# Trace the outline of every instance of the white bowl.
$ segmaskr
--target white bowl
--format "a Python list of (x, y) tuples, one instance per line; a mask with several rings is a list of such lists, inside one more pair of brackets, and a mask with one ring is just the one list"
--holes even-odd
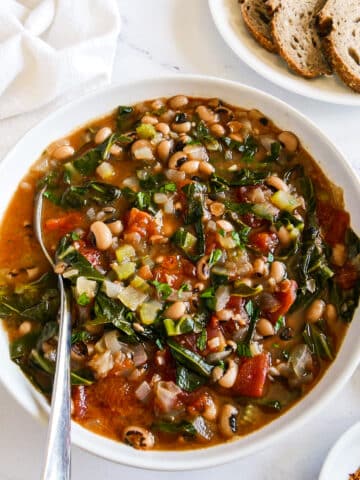
[[(360, 232), (360, 189), (356, 176), (347, 162), (326, 136), (311, 122), (298, 112), (283, 102), (258, 90), (237, 83), (214, 78), (177, 75), (137, 81), (133, 83), (115, 86), (80, 99), (58, 110), (27, 133), (7, 156), (0, 166), (0, 217), (4, 212), (16, 187), (33, 162), (39, 157), (45, 146), (79, 126), (114, 109), (117, 105), (134, 103), (142, 100), (181, 93), (193, 96), (218, 97), (234, 105), (259, 109), (281, 128), (295, 132), (304, 146), (315, 158), (328, 176), (345, 189), (346, 208), (352, 215), (352, 224), (356, 231)], [(181, 470), (202, 468), (220, 464), (251, 454), (275, 442), (278, 437), (296, 429), (322, 408), (328, 399), (339, 391), (352, 374), (360, 358), (360, 333), (359, 310), (357, 312), (338, 356), (321, 381), (302, 401), (272, 423), (240, 440), (201, 450), (170, 452), (135, 450), (121, 443), (96, 435), (77, 424), (72, 424), (72, 441), (77, 445), (93, 453), (113, 461), (137, 467), (162, 470)], [(7, 336), (0, 328), (0, 379), (18, 402), (35, 417), (40, 417), (50, 409), (43, 397), (34, 389), (14, 363), (9, 360)]]

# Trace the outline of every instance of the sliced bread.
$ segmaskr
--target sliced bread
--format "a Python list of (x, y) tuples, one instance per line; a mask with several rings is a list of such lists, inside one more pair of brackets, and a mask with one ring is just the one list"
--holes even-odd
[(266, 49), (271, 52), (277, 51), (277, 47), (274, 43), (272, 38), (270, 25), (271, 17), (267, 8), (264, 0), (243, 0), (241, 4), (241, 11), (244, 22), (252, 36)]
[(269, 0), (267, 4), (273, 12), (271, 24), (273, 38), (278, 47), (278, 51), (291, 69), (302, 76), (307, 78), (311, 78), (326, 74), (331, 74), (332, 70), (323, 55), (321, 43), (316, 26), (317, 14), (324, 5), (326, 0)]
[(319, 30), (322, 37), (323, 48), (329, 58), (333, 68), (344, 82), (355, 91), (360, 92), (360, 0), (328, 0), (325, 6), (320, 12), (318, 16)]

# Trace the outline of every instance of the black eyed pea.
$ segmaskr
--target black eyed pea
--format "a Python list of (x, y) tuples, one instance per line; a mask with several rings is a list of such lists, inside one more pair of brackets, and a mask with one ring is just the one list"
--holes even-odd
[(170, 158), (168, 165), (169, 168), (172, 169), (179, 169), (188, 159), (187, 155), (183, 152), (179, 151), (179, 152), (174, 153)]
[(196, 112), (201, 120), (202, 120), (206, 123), (210, 124), (217, 123), (218, 119), (218, 116), (211, 110), (205, 106), (201, 105), (196, 108)]
[(180, 171), (182, 171), (190, 175), (198, 172), (200, 162), (191, 160), (192, 161), (187, 161), (180, 166)]
[(158, 119), (154, 116), (148, 115), (146, 115), (142, 117), (141, 122), (142, 123), (154, 125), (158, 124)]
[(213, 136), (217, 137), (215, 138), (220, 138), (224, 136), (225, 136), (226, 131), (224, 127), (220, 124), (219, 123), (215, 123), (210, 126), (210, 130)]
[(289, 188), (287, 184), (281, 179), (278, 176), (274, 175), (269, 175), (271, 176), (267, 177), (265, 181), (267, 185), (268, 185), (275, 188), (275, 189), (285, 191), (289, 191)]
[(107, 225), (113, 235), (118, 235), (122, 232), (124, 228), (122, 223), (121, 220), (117, 220), (115, 221), (107, 224)]
[(161, 133), (165, 136), (167, 136), (170, 132), (170, 128), (168, 124), (163, 122), (159, 122), (155, 127), (155, 129)]
[(141, 449), (145, 450), (153, 448), (155, 441), (153, 434), (151, 432), (144, 428), (136, 426), (129, 426), (124, 429), (123, 434), (123, 439), (124, 443), (128, 444), (137, 449)]
[(189, 102), (188, 98), (186, 96), (182, 95), (178, 95), (173, 97), (168, 100), (168, 104), (171, 109), (176, 110), (180, 109), (186, 106)]
[(281, 226), (277, 232), (277, 235), (280, 242), (283, 247), (287, 247), (291, 244), (292, 240), (289, 231), (283, 226)]
[(219, 422), (218, 424), (220, 433), (226, 438), (232, 438), (236, 433), (238, 428), (237, 421), (238, 412), (237, 408), (233, 405), (229, 404), (225, 404), (222, 408), (219, 418)]
[(75, 150), (72, 146), (68, 145), (62, 145), (54, 150), (52, 154), (52, 157), (57, 160), (62, 160), (70, 157), (75, 154)]
[(198, 278), (202, 281), (206, 281), (209, 278), (210, 274), (210, 269), (208, 264), (209, 256), (203, 256), (197, 263), (196, 270), (197, 268), (197, 274)]
[(179, 123), (172, 123), (171, 128), (174, 132), (179, 133), (188, 133), (191, 129), (191, 122), (189, 121), (185, 121), (187, 122)]
[(180, 301), (176, 301), (165, 310), (164, 315), (174, 320), (178, 320), (179, 319), (185, 314), (186, 310), (186, 305), (185, 303)]
[(199, 168), (200, 172), (206, 175), (210, 175), (214, 173), (215, 172), (215, 168), (213, 165), (206, 161), (201, 161), (199, 165)]
[(104, 222), (100, 221), (96, 221), (90, 226), (90, 230), (93, 234), (95, 238), (97, 248), (100, 250), (106, 250), (110, 248), (112, 244), (112, 234), (110, 229)]
[(32, 329), (32, 323), (29, 321), (25, 321), (21, 323), (18, 329), (19, 334), (22, 335), (29, 334)]
[(238, 371), (238, 365), (234, 360), (230, 359), (228, 360), (227, 361), (227, 368), (224, 374), (217, 383), (224, 388), (232, 388), (235, 383), (237, 377)]
[(337, 319), (337, 312), (336, 307), (332, 304), (330, 303), (326, 305), (324, 312), (324, 318), (329, 324), (334, 323)]
[(270, 277), (274, 279), (276, 283), (278, 283), (282, 281), (285, 277), (286, 273), (286, 269), (285, 265), (281, 262), (277, 261), (275, 261), (271, 264), (270, 273)]
[(272, 324), (268, 319), (264, 318), (260, 318), (257, 323), (256, 325), (256, 329), (258, 333), (264, 337), (271, 336), (275, 334), (274, 328)]
[(283, 131), (278, 135), (278, 139), (288, 151), (292, 153), (296, 151), (298, 147), (298, 142), (299, 144), (297, 137), (291, 132), (287, 131)]
[(172, 143), (168, 140), (163, 140), (158, 144), (157, 149), (157, 154), (160, 161), (165, 162), (169, 157), (171, 151), (172, 145)]
[(95, 135), (94, 140), (94, 141), (96, 144), (100, 144), (104, 142), (112, 133), (112, 132), (111, 128), (107, 127), (102, 127), (104, 128), (100, 128)]
[(320, 299), (315, 299), (308, 308), (305, 313), (305, 317), (308, 322), (313, 323), (314, 323), (321, 319), (324, 313), (326, 305), (324, 301)]
[(210, 395), (206, 397), (206, 404), (204, 409), (202, 412), (202, 416), (207, 420), (212, 421), (216, 420), (218, 412), (217, 407), (212, 397)]

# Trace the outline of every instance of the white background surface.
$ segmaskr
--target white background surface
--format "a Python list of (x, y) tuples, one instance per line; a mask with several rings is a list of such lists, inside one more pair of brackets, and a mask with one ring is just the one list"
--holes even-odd
[[(123, 22), (123, 29), (119, 38), (113, 77), (114, 82), (159, 75), (163, 73), (195, 73), (213, 75), (239, 81), (264, 90), (288, 102), (316, 122), (319, 126), (345, 154), (359, 174), (360, 170), (360, 108), (335, 106), (310, 100), (287, 92), (264, 80), (239, 60), (224, 43), (214, 27), (205, 0), (118, 0)], [(256, 455), (224, 466), (196, 472), (174, 473), (142, 471), (114, 464), (91, 455), (77, 448), (73, 448), (73, 479), (177, 480), (181, 478), (203, 480), (217, 480), (221, 478), (238, 478), (254, 480), (312, 480), (317, 478), (326, 454), (339, 435), (360, 418), (360, 372), (359, 368), (344, 390), (326, 406), (321, 414), (309, 423), (304, 424), (303, 428)], [(0, 384), (0, 480), (34, 480), (39, 478), (45, 442), (46, 428), (36, 422), (23, 411)], [(5, 153), (29, 128), (55, 108), (54, 104), (35, 112), (0, 122), (0, 158), (4, 158)]]

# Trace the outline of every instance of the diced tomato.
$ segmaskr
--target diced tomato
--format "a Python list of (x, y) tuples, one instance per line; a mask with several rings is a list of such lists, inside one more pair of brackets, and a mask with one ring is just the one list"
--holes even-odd
[(210, 394), (202, 389), (199, 389), (187, 396), (185, 400), (187, 404), (187, 409), (186, 407), (187, 412), (194, 416), (198, 415), (202, 415), (207, 409), (213, 407), (214, 403), (211, 398)]
[(237, 314), (242, 312), (245, 301), (244, 298), (238, 295), (231, 295), (227, 304), (226, 305), (226, 309), (230, 309), (232, 310)]
[(136, 208), (132, 208), (130, 211), (126, 226), (125, 233), (139, 233), (143, 238), (148, 239), (152, 235), (159, 233), (159, 228), (153, 216), (146, 212), (141, 211)]
[(250, 234), (249, 239), (251, 245), (262, 253), (266, 255), (270, 252), (273, 252), (278, 243), (278, 238), (275, 233), (267, 232), (256, 232)]
[(214, 352), (222, 351), (225, 347), (226, 343), (224, 336), (220, 327), (218, 319), (214, 320), (214, 315), (209, 323), (206, 328), (207, 334), (207, 351)]
[(354, 287), (358, 279), (358, 274), (356, 269), (352, 264), (348, 263), (347, 262), (336, 274), (335, 279), (340, 288), (345, 289), (350, 289)]
[(44, 226), (45, 230), (52, 231), (57, 231), (63, 235), (73, 230), (78, 227), (81, 222), (81, 214), (77, 212), (74, 212), (67, 215), (55, 218), (51, 218), (46, 220)]
[(88, 261), (88, 262), (92, 264), (92, 266), (97, 266), (101, 264), (101, 255), (100, 251), (93, 247), (89, 247), (83, 240), (79, 240), (74, 243), (75, 247)]
[(280, 307), (276, 310), (272, 312), (267, 313), (268, 318), (274, 323), (278, 320), (279, 316), (285, 315), (296, 300), (297, 285), (296, 281), (292, 280), (284, 280), (279, 284), (280, 290), (274, 293), (276, 300), (280, 303)]
[(240, 363), (236, 380), (232, 390), (238, 395), (253, 397), (261, 397), (264, 392), (264, 388), (269, 367), (269, 358), (267, 354), (264, 353), (248, 358), (243, 358)]
[(215, 232), (209, 232), (206, 234), (205, 245), (205, 253), (208, 255), (210, 255), (212, 251), (218, 247), (219, 245), (217, 238), (217, 235), (219, 235)]
[(326, 242), (331, 245), (335, 245), (337, 243), (344, 243), (345, 239), (345, 234), (350, 222), (350, 218), (348, 213), (342, 210), (337, 209), (333, 207), (329, 204), (323, 202), (319, 202), (317, 208), (317, 214), (320, 225), (323, 231)]
[(165, 256), (162, 262), (154, 268), (153, 273), (156, 280), (163, 283), (167, 283), (171, 286), (175, 288), (179, 288), (184, 282), (190, 278), (195, 278), (196, 270), (194, 266), (191, 262), (184, 258), (176, 255), (171, 255), (169, 256)]
[(144, 265), (137, 271), (137, 275), (144, 279), (145, 280), (151, 280), (153, 279), (153, 275), (149, 266), (148, 265)]

